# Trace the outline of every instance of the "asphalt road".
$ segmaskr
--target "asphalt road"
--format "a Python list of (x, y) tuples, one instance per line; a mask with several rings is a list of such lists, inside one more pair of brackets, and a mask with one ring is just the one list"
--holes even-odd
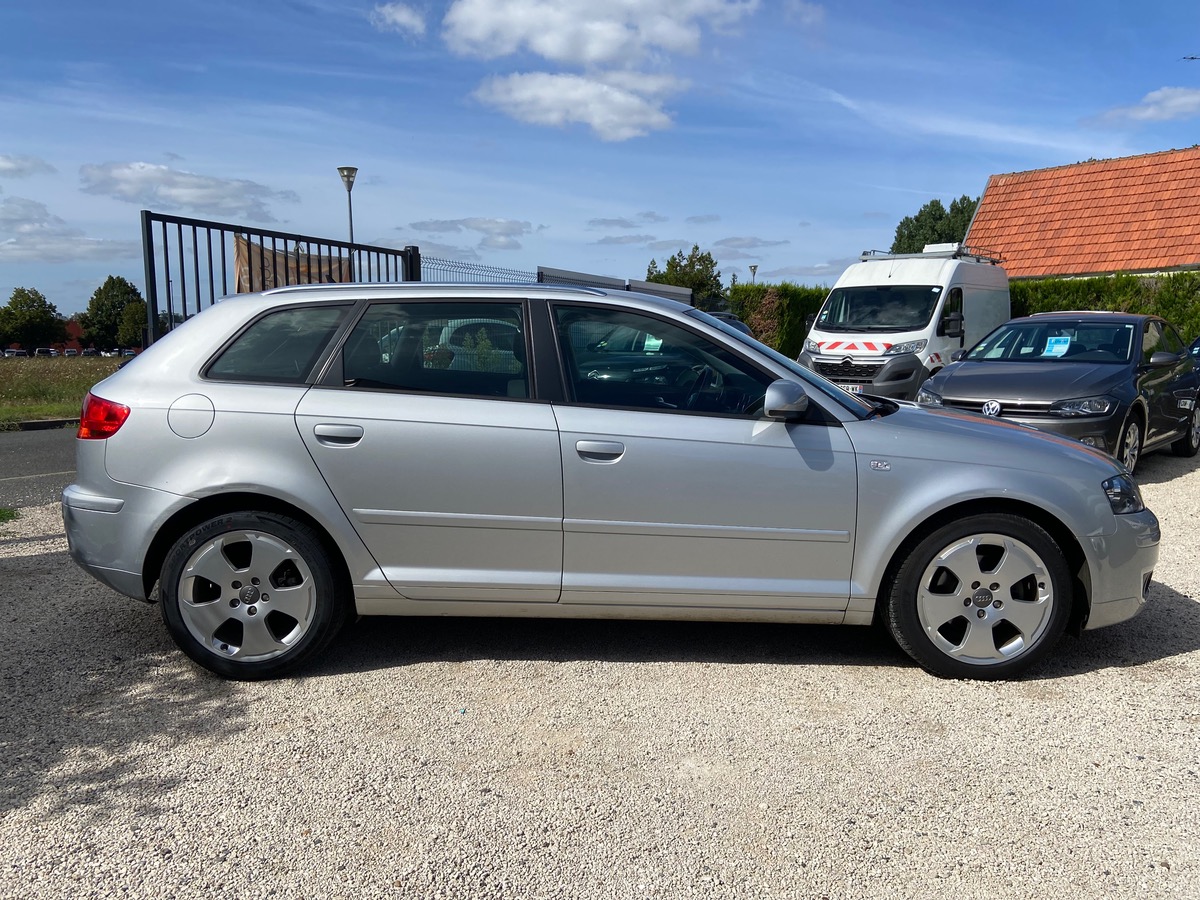
[(64, 487), (73, 481), (75, 473), (75, 437), (76, 427), (72, 426), (46, 430), (0, 432), (0, 507), (12, 508), (37, 506), (59, 501)]

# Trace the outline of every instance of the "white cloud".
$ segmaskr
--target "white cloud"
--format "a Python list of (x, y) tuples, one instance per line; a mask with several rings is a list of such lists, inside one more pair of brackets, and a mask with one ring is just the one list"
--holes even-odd
[(682, 251), (684, 247), (691, 246), (694, 242), (690, 240), (684, 240), (660, 240), (651, 242), (647, 245), (647, 249), (657, 251), (678, 250)]
[(491, 59), (528, 51), (554, 63), (583, 67), (623, 65), (639, 61), (654, 52), (693, 54), (699, 49), (704, 28), (721, 32), (755, 11), (760, 0), (524, 0), (454, 0), (443, 21), (443, 35), (448, 45), (457, 53)]
[(668, 217), (662, 215), (653, 211), (645, 211), (638, 214), (639, 221), (653, 223), (659, 223), (668, 221)]
[(31, 156), (24, 156), (4, 155), (0, 154), (0, 177), (13, 178), (23, 178), (38, 174), (55, 172), (54, 167), (39, 158)]
[(266, 204), (270, 201), (298, 202), (298, 196), (293, 191), (277, 191), (252, 181), (211, 177), (144, 162), (113, 163), (81, 166), (80, 172), (84, 192), (103, 195), (161, 211), (182, 210), (225, 218), (245, 218), (254, 221), (271, 222), (275, 221)]
[(823, 6), (803, 0), (786, 0), (784, 8), (788, 18), (799, 23), (802, 27), (811, 28), (822, 25), (825, 21), (826, 11)]
[(1138, 105), (1119, 108), (1110, 111), (1102, 117), (1107, 120), (1124, 121), (1150, 121), (1157, 122), (1191, 118), (1200, 116), (1200, 88), (1164, 87), (1146, 94)]
[(410, 223), (410, 228), (429, 233), (460, 233), (464, 231), (473, 231), (483, 235), (478, 245), (479, 249), (492, 250), (519, 250), (522, 246), (517, 238), (533, 233), (533, 227), (530, 222), (501, 218), (470, 217), (450, 220), (428, 220)]
[(0, 203), (0, 235), (9, 235), (0, 242), (0, 261), (61, 263), (82, 260), (126, 258), (138, 257), (142, 250), (137, 241), (115, 241), (86, 238), (81, 231), (71, 227), (40, 202), (20, 197), (5, 197)]
[(647, 244), (655, 239), (650, 235), (621, 235), (619, 236), (607, 236), (594, 243), (601, 245), (617, 245), (640, 244)]
[(658, 104), (635, 92), (622, 89), (589, 77), (565, 74), (532, 73), (495, 77), (488, 80), (475, 92), (476, 98), (518, 120), (533, 124), (562, 127), (572, 123), (586, 124), (601, 140), (620, 141), (644, 135), (650, 131), (669, 127), (671, 121)]
[(623, 218), (598, 218), (589, 220), (588, 227), (600, 229), (613, 228), (620, 228), (631, 229), (637, 227), (637, 223), (629, 219)]
[(427, 28), (422, 14), (409, 5), (401, 3), (388, 3), (375, 6), (369, 14), (369, 21), (378, 31), (392, 31), (416, 37), (423, 37)]
[(713, 246), (730, 249), (749, 250), (782, 245), (790, 242), (786, 240), (767, 240), (755, 237), (731, 237), (717, 240)]

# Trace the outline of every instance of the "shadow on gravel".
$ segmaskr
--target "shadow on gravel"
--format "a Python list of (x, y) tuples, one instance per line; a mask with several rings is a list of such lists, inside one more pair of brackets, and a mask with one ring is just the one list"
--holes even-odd
[[(777, 664), (914, 667), (881, 628), (776, 624), (667, 622), (624, 620), (573, 620), (369, 617), (347, 627), (318, 663), (302, 674), (316, 677), (390, 668), (426, 662), (451, 662), (477, 660), (652, 662), (703, 662), (719, 664)], [(1103, 669), (1133, 667), (1200, 650), (1200, 603), (1160, 584), (1153, 584), (1149, 604), (1134, 620), (1075, 636), (1065, 636), (1048, 661), (1025, 677), (1029, 680), (1060, 678)]]
[(1140, 486), (1165, 484), (1190, 474), (1200, 468), (1200, 456), (1188, 458), (1177, 457), (1168, 449), (1145, 456), (1138, 464), (1135, 478)]
[(321, 660), (305, 674), (316, 676), (380, 669), (420, 663), (490, 659), (515, 661), (702, 662), (721, 664), (786, 664), (876, 666), (907, 666), (911, 664), (882, 630), (867, 627), (619, 620), (482, 619), (466, 618), (370, 618), (347, 627)]
[[(233, 685), (202, 673), (182, 660), (166, 635), (157, 609), (134, 602), (96, 584), (72, 564), (65, 551), (0, 559), (0, 628), (5, 646), (0, 658), (0, 752), (5, 776), (0, 790), (0, 814), (36, 802), (44, 807), (47, 816), (68, 813), (99, 826), (114, 816), (155, 815), (158, 798), (178, 781), (156, 773), (155, 758), (170, 754), (176, 745), (200, 738), (214, 740), (239, 730), (244, 706)], [(113, 809), (114, 795), (124, 809)]]

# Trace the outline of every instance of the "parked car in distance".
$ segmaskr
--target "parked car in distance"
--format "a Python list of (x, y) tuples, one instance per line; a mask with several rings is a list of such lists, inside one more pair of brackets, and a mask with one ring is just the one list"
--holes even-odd
[[(70, 555), (98, 580), (135, 599), (158, 599), (168, 633), (193, 661), (228, 678), (279, 676), (315, 659), (349, 617), (357, 615), (614, 618), (883, 625), (913, 660), (940, 676), (994, 679), (1017, 676), (1049, 654), (1065, 630), (1113, 625), (1141, 610), (1158, 556), (1159, 527), (1125, 468), (1106, 453), (1008, 422), (886, 399), (854, 396), (723, 322), (677, 301), (636, 293), (546, 285), (312, 285), (226, 298), (192, 317), (92, 389), (84, 401), (78, 433), (76, 480), (62, 494)], [(487, 323), (488, 345), (512, 333), (504, 352), (481, 352), (476, 328), (460, 369), (428, 357), (427, 335), (444, 335), (452, 323)]]
[(87, 357), (93, 357), (100, 356), (100, 351), (94, 348), (86, 348), (82, 350), (82, 356)]
[(13, 349), (5, 349), (3, 354), (5, 358), (23, 357), (27, 357), (28, 355), (27, 351), (23, 349)]
[(1200, 375), (1181, 338), (1170, 324), (1155, 316), (1089, 311), (1048, 313), (1010, 320), (990, 333), (955, 362), (930, 379), (917, 396), (920, 403), (980, 413), (1036, 427), (1110, 452), (1133, 473), (1142, 454), (1169, 445), (1177, 455), (1191, 457), (1200, 449), (1200, 408), (1196, 407)]
[(709, 312), (713, 317), (725, 322), (732, 327), (753, 338), (753, 332), (749, 326), (732, 313), (726, 312)]
[(57, 349), (41, 347), (35, 349), (34, 354), (35, 357), (47, 358), (60, 356)]
[(63, 357), (79, 357), (79, 350), (72, 348), (66, 348), (63, 352)]

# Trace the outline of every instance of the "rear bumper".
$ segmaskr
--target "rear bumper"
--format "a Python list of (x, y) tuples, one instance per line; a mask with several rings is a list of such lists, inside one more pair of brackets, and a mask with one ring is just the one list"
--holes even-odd
[(63, 491), (62, 511), (70, 555), (79, 566), (100, 582), (125, 595), (148, 603), (148, 593), (143, 577), (143, 568), (149, 546), (149, 538), (156, 533), (158, 525), (186, 499), (175, 495), (136, 486), (112, 483), (113, 491), (100, 495), (73, 483)]

